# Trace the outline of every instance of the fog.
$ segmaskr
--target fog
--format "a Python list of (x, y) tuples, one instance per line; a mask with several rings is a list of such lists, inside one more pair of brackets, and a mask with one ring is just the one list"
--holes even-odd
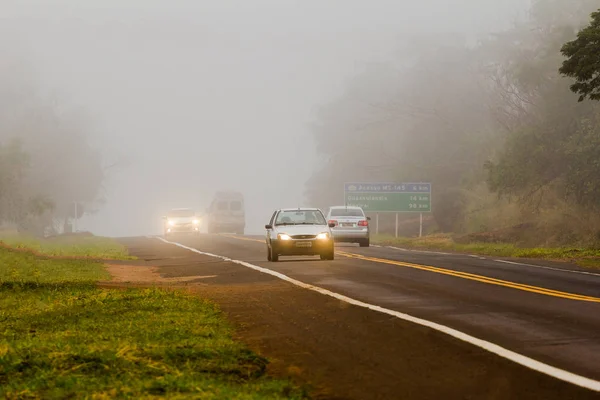
[(160, 216), (172, 207), (189, 207), (203, 211), (217, 189), (241, 190), (246, 200), (248, 233), (259, 233), (274, 208), (306, 205), (305, 184), (318, 161), (310, 129), (317, 107), (340, 95), (348, 79), (370, 64), (403, 57), (401, 50), (417, 35), (444, 32), (474, 38), (483, 33), (505, 29), (527, 9), (524, 0), (284, 1), (280, 0), (196, 1), (3, 0), (0, 4), (0, 32), (5, 53), (19, 58), (27, 64), (28, 77), (41, 92), (56, 93), (65, 108), (84, 110), (92, 142), (109, 159), (120, 160), (105, 178), (106, 203), (94, 214), (83, 217), (77, 228), (112, 237), (161, 233)]

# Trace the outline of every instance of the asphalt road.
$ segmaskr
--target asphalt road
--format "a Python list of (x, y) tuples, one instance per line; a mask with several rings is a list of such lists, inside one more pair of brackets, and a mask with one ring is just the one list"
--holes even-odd
[[(282, 258), (280, 263), (266, 262), (266, 247), (262, 237), (216, 235), (168, 239), (190, 248), (186, 249), (156, 239), (122, 239), (133, 254), (158, 267), (163, 276), (198, 276), (196, 291), (216, 301), (238, 326), (241, 338), (273, 361), (273, 371), (314, 386), (316, 397), (335, 399), (468, 398), (503, 399), (507, 398), (564, 399), (600, 398), (600, 393), (566, 382), (588, 377), (587, 385), (600, 380), (600, 274), (561, 264), (534, 264), (472, 256), (377, 247), (361, 248), (350, 245), (337, 245), (335, 261), (322, 261), (315, 258)], [(525, 366), (442, 332), (395, 317), (392, 312), (399, 312), (448, 327), (561, 370), (555, 375), (568, 374), (566, 381), (535, 370), (536, 365)], [(352, 305), (342, 299), (323, 295), (252, 268), (266, 268), (298, 281), (391, 311), (386, 313)], [(194, 253), (188, 249), (195, 249), (211, 255)], [(242, 265), (231, 260), (249, 263)]]

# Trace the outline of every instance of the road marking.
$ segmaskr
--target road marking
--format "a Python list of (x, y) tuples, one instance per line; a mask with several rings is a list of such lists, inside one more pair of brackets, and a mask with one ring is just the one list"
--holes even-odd
[(600, 273), (595, 273), (583, 271), (573, 270), (564, 269), (538, 265), (530, 264), (515, 262), (504, 260), (494, 260), (494, 261), (508, 264), (519, 265), (537, 268), (541, 269), (545, 269), (563, 272), (574, 273), (595, 276), (599, 276), (600, 278)]
[[(448, 275), (464, 279), (476, 281), (483, 283), (496, 285), (529, 292), (544, 295), (572, 300), (589, 302), (600, 303), (600, 298), (559, 291), (551, 289), (498, 279), (480, 275), (432, 266), (410, 263), (393, 260), (370, 257), (338, 250), (336, 254), (349, 258), (353, 258), (368, 261), (411, 268)], [(239, 240), (246, 240), (264, 243), (262, 240), (224, 235), (224, 236)], [(580, 272), (585, 274), (598, 275), (592, 273)], [(507, 261), (495, 260), (503, 262), (512, 263)], [(580, 271), (571, 271), (575, 273)], [(540, 267), (543, 268), (551, 268), (549, 267)]]
[(264, 243), (266, 244), (265, 240), (262, 240), (244, 237), (239, 236), (235, 236), (231, 234), (220, 234), (220, 236), (221, 236), (238, 240), (252, 241), (255, 242)]
[(414, 250), (402, 248), (391, 246), (387, 246), (387, 248), (408, 252), (424, 253), (429, 254), (449, 255), (457, 255), (455, 254), (450, 253), (433, 251), (419, 250)]
[[(509, 261), (496, 259), (492, 261), (498, 262), (517, 265), (521, 265), (535, 268), (553, 270), (561, 272), (581, 274), (596, 276), (600, 277), (600, 273), (595, 273), (583, 271), (571, 270), (538, 265), (523, 263)], [(385, 246), (388, 248), (402, 251), (413, 252), (418, 252), (438, 254), (445, 255), (463, 255), (461, 254), (446, 253), (440, 252), (426, 251), (412, 250), (391, 246)], [(232, 238), (234, 239), (252, 241), (261, 243), (265, 243), (263, 240), (248, 238), (226, 234), (223, 234), (223, 236)], [(468, 257), (477, 258), (481, 260), (486, 260), (486, 257), (481, 256), (477, 255), (471, 255), (467, 254)], [(380, 248), (383, 246), (375, 245), (370, 245), (373, 247)]]
[(540, 287), (523, 284), (489, 277), (465, 272), (430, 266), (379, 258), (368, 257), (353, 253), (341, 252), (337, 252), (342, 256), (368, 261), (411, 268), (448, 275), (460, 278), (496, 285), (549, 296), (581, 301), (600, 303), (600, 298), (589, 296), (576, 294)]
[(281, 273), (249, 263), (210, 253), (200, 251), (176, 242), (171, 242), (159, 237), (156, 238), (165, 243), (174, 245), (198, 254), (218, 258), (224, 261), (234, 263), (278, 278), (293, 284), (299, 287), (332, 297), (350, 304), (365, 308), (392, 316), (410, 322), (433, 329), (480, 348), (528, 368), (549, 376), (593, 391), (600, 392), (600, 382), (544, 363), (507, 349), (495, 344), (475, 337), (447, 326), (375, 305), (367, 303), (330, 291), (326, 289), (299, 281)]

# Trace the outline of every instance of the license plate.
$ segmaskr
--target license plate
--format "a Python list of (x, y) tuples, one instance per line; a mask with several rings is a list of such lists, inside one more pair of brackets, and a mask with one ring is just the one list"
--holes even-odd
[(341, 223), (340, 226), (345, 227), (354, 227), (354, 224), (352, 223)]
[(312, 242), (308, 241), (304, 241), (302, 242), (298, 242), (296, 243), (296, 247), (308, 248), (312, 247)]

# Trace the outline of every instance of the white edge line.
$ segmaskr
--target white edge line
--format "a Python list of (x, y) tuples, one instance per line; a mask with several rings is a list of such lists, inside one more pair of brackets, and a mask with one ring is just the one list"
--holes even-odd
[(434, 251), (418, 250), (414, 250), (402, 248), (391, 246), (386, 246), (387, 248), (397, 250), (409, 252), (422, 253), (432, 254), (447, 255), (456, 255), (456, 254), (441, 252)]
[(539, 265), (529, 264), (509, 261), (505, 260), (501, 260), (497, 259), (498, 260), (494, 260), (494, 261), (508, 264), (519, 265), (537, 268), (558, 271), (562, 272), (582, 274), (586, 275), (599, 276), (600, 278), (600, 273), (596, 273), (581, 271), (564, 269), (545, 266)]
[(555, 378), (593, 391), (600, 392), (600, 381), (584, 377), (552, 366), (504, 348), (500, 346), (443, 325), (403, 313), (367, 303), (312, 285), (296, 280), (278, 272), (242, 261), (210, 253), (200, 251), (175, 242), (171, 242), (159, 237), (156, 238), (166, 243), (174, 245), (193, 252), (199, 254), (217, 258), (227, 262), (235, 263), (266, 274), (271, 275), (305, 289), (311, 290), (321, 294), (329, 296), (348, 303), (392, 316), (410, 322), (433, 329), (480, 348), (528, 368)]

